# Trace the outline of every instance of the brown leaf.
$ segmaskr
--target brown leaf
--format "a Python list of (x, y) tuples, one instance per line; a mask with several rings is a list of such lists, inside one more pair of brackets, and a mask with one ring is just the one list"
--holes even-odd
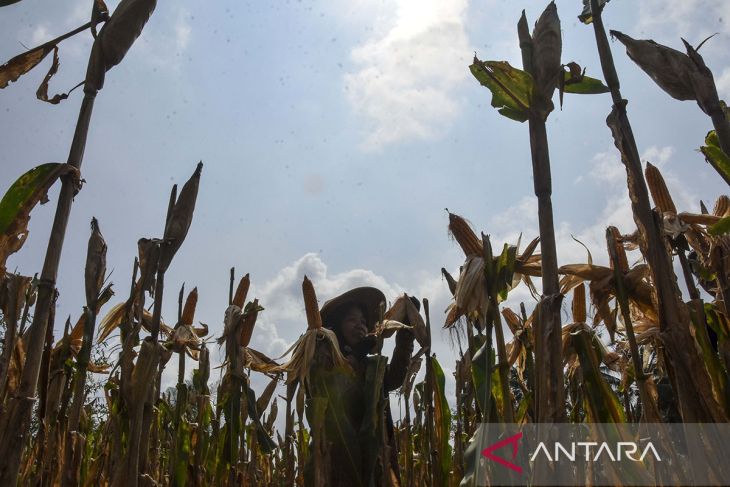
[(51, 104), (57, 104), (61, 101), (68, 98), (69, 95), (72, 90), (66, 93), (57, 94), (50, 98), (48, 96), (48, 85), (52, 77), (57, 73), (59, 67), (58, 46), (53, 46), (53, 59), (52, 64), (36, 92), (36, 96), (39, 100), (47, 102)]
[(10, 82), (14, 82), (21, 76), (29, 71), (43, 60), (48, 53), (57, 48), (55, 44), (44, 44), (20, 54), (12, 58), (0, 67), (0, 89), (5, 88)]

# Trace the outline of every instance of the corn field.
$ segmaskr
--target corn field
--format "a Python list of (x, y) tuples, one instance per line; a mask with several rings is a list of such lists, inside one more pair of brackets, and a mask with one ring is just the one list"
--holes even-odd
[[(695, 47), (684, 41), (686, 53), (616, 31), (606, 33), (601, 15), (609, 0), (575, 1), (583, 28), (594, 30), (602, 78), (586, 76), (582, 66), (561, 60), (562, 42), (557, 7), (550, 2), (531, 32), (524, 11), (516, 29), (524, 66), (517, 68), (504, 61), (476, 59), (468, 68), (500, 114), (528, 127), (535, 196), (538, 202), (539, 234), (523, 242), (494, 242), (460, 215), (448, 212), (448, 232), (465, 256), (460, 269), (440, 271), (453, 299), (447, 311), (429, 309), (428, 295), (415, 301), (405, 294), (383, 305), (373, 334), (380, 346), (398, 330), (410, 330), (417, 343), (403, 384), (393, 394), (382, 393), (388, 356), (370, 354), (365, 382), (357, 385), (365, 412), (361, 425), (346, 420), (354, 378), (333, 331), (323, 327), (315, 281), (302, 282), (302, 335), (283, 357), (270, 357), (250, 347), (259, 314), (266, 313), (267, 304), (250, 295), (251, 277), (230, 271), (228, 305), (217, 317), (195, 317), (199, 289), (165, 289), (165, 276), (192, 225), (204, 166), (200, 161), (180, 189), (173, 185), (159, 236), (139, 238), (131, 282), (109, 282), (103, 228), (114, 223), (91, 220), (85, 269), (85, 303), (79, 303), (78, 318), (62, 324), (55, 316), (59, 262), (74, 195), (83, 189), (82, 161), (95, 98), (103, 90), (106, 73), (122, 61), (155, 9), (155, 0), (122, 0), (111, 14), (101, 0), (94, 0), (90, 23), (17, 56), (0, 67), (0, 88), (6, 88), (53, 51), (53, 66), (37, 92), (40, 100), (57, 104), (69, 95), (48, 96), (48, 82), (58, 67), (58, 44), (68, 37), (91, 29), (94, 35), (79, 114), (67, 163), (43, 163), (10, 182), (0, 205), (0, 485), (76, 486), (199, 485), (331, 486), (333, 452), (346, 452), (349, 486), (476, 486), (475, 432), (482, 423), (728, 423), (730, 409), (730, 197), (722, 196), (696, 214), (677, 207), (658, 167), (641, 163), (615, 67), (609, 37), (673, 99), (695, 101), (713, 125), (700, 150), (710, 171), (730, 184), (730, 111), (719, 98), (712, 73)], [(550, 155), (546, 128), (556, 92), (562, 106), (564, 95), (610, 93), (606, 124), (624, 167), (635, 227), (606, 227), (605, 249), (590, 249), (584, 262), (558, 262), (553, 218)], [(57, 183), (61, 187), (45, 260), (35, 277), (6, 270), (6, 260), (25, 244), (31, 211)], [(430, 350), (435, 328), (444, 326), (453, 338), (457, 362), (443, 366)], [(504, 303), (515, 288), (526, 287), (535, 299), (512, 308)], [(177, 360), (178, 379), (175, 389), (162, 390), (162, 372)], [(175, 323), (162, 320), (163, 299), (178, 303)], [(455, 396), (446, 395), (444, 368), (454, 370)], [(387, 426), (391, 405), (404, 411), (391, 431)], [(594, 264), (592, 252), (607, 252), (608, 266)], [(225, 356), (222, 367), (211, 370), (211, 353)], [(221, 322), (219, 337), (198, 322)], [(254, 377), (266, 379), (266, 388), (253, 390)], [(560, 309), (570, 309), (567, 321)]]

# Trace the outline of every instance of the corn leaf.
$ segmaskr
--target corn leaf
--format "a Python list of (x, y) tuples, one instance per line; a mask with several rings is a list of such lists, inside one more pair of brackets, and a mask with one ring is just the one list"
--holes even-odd
[(724, 178), (726, 180), (730, 179), (730, 157), (721, 149), (716, 132), (713, 130), (707, 134), (704, 146), (700, 147), (700, 150), (707, 160)]
[(260, 420), (260, 416), (257, 412), (256, 405), (256, 399), (254, 391), (250, 389), (246, 381), (242, 381), (242, 389), (246, 399), (248, 408), (249, 416), (252, 420), (255, 426), (258, 444), (262, 452), (266, 454), (271, 454), (276, 447), (276, 445), (273, 440), (267, 433)]
[(8, 256), (21, 248), (28, 233), (28, 226), (31, 211), (40, 200), (41, 204), (46, 201), (48, 190), (59, 177), (74, 171), (73, 167), (67, 164), (55, 163), (47, 163), (36, 167), (27, 172), (15, 181), (5, 194), (0, 202), (0, 272), (4, 267), (4, 263)]
[(55, 44), (44, 44), (15, 56), (0, 67), (0, 89), (5, 88), (11, 82), (13, 82), (36, 66), (56, 47)]
[(443, 370), (440, 365), (435, 356), (431, 357), (434, 381), (433, 394), (435, 430), (436, 436), (436, 448), (438, 452), (442, 477), (446, 486), (451, 468), (451, 447), (449, 443), (449, 434), (451, 423), (451, 413), (445, 393), (445, 376)]
[(571, 341), (578, 355), (582, 377), (581, 386), (584, 392), (584, 398), (591, 422), (602, 423), (622, 423), (626, 421), (625, 413), (618, 399), (607, 383), (600, 371), (600, 353), (596, 349), (591, 332), (585, 329), (581, 329), (571, 335)]
[(492, 106), (498, 109), (499, 113), (508, 118), (521, 122), (527, 121), (529, 115), (530, 103), (534, 86), (534, 82), (531, 76), (526, 72), (513, 67), (507, 61), (480, 61), (475, 57), (470, 69), (475, 78), (492, 92)]
[(609, 92), (609, 89), (601, 80), (582, 75), (577, 79), (573, 77), (571, 73), (566, 71), (564, 74), (564, 80), (563, 91), (567, 93), (580, 94), (600, 94)]

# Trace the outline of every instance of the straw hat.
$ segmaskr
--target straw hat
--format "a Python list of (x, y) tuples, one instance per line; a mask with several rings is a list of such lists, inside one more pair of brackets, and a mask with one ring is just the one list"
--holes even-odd
[(372, 331), (376, 322), (379, 320), (380, 308), (381, 303), (385, 303), (386, 299), (383, 293), (379, 290), (373, 287), (359, 287), (350, 290), (340, 295), (325, 302), (320, 311), (323, 323), (326, 328), (332, 329), (337, 325), (336, 321), (339, 317), (339, 313), (343, 311), (343, 307), (350, 305), (360, 305), (363, 309), (368, 330)]

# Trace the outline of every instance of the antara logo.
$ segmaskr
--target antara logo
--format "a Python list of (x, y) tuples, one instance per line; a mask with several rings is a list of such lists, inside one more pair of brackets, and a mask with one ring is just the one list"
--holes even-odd
[[(560, 461), (562, 456), (567, 460), (575, 462), (577, 457), (579, 460), (596, 462), (602, 459), (609, 459), (613, 462), (618, 462), (626, 459), (637, 462), (642, 461), (650, 453), (656, 461), (662, 461), (658, 452), (651, 442), (647, 442), (642, 451), (636, 442), (617, 442), (614, 449), (606, 442), (587, 442), (572, 442), (565, 445), (555, 441), (552, 455), (544, 442), (539, 442), (533, 453), (528, 457), (531, 464), (541, 454), (549, 461)], [(512, 462), (516, 458), (519, 446), (519, 441), (524, 434), (520, 432), (503, 440), (497, 442), (482, 450), (482, 456), (520, 474), (524, 473), (523, 468)], [(512, 446), (511, 461), (497, 455), (494, 452), (508, 445)], [(640, 456), (634, 456), (640, 452)]]
[(540, 442), (535, 450), (530, 457), (531, 463), (541, 453), (550, 461), (559, 461), (561, 454), (568, 460), (575, 461), (577, 456), (576, 449), (577, 446), (579, 455), (581, 447), (583, 460), (597, 462), (604, 456), (614, 462), (620, 462), (623, 458), (637, 462), (642, 461), (650, 452), (657, 461), (661, 461), (659, 454), (651, 442), (648, 442), (638, 458), (634, 456), (639, 450), (639, 446), (634, 442), (618, 442), (613, 450), (607, 442), (570, 442), (568, 448), (559, 442), (555, 443), (552, 457), (544, 442)]

